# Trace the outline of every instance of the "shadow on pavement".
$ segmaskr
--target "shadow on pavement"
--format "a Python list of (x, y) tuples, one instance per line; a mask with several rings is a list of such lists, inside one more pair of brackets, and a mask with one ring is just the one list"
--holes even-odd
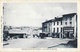
[(72, 41), (70, 41), (66, 44), (62, 43), (58, 45), (49, 47), (47, 48), (77, 48), (77, 39), (76, 39)]
[(2, 44), (4, 45), (2, 46), (9, 45), (9, 43), (4, 43), (6, 44)]

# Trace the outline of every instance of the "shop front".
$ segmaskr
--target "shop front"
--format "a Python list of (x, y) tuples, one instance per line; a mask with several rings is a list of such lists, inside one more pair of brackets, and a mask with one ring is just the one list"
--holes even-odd
[(63, 27), (63, 35), (64, 33), (63, 38), (74, 38), (74, 27)]

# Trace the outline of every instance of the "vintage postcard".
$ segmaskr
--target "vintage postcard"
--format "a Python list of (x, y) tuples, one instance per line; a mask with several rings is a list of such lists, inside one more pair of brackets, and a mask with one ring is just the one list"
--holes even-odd
[(62, 1), (64, 0), (57, 1), (59, 0), (52, 0), (54, 1), (50, 0), (51, 1), (47, 0), (37, 1), (38, 0), (31, 1), (25, 0), (21, 1), (23, 0), (12, 1), (6, 0), (7, 1), (2, 0), (1, 3), (1, 10), (0, 19), (1, 17), (0, 24), (1, 22), (0, 27), (1, 27), (0, 32), (1, 32), (0, 37), (0, 42), (1, 42), (0, 46), (1, 46), (0, 48), (1, 52), (13, 51), (14, 52), (29, 51), (33, 50), (34, 52), (34, 50), (41, 51), (41, 50), (46, 52), (47, 50), (51, 51), (62, 52), (71, 52), (69, 51), (75, 52), (79, 52), (79, 37), (80, 39), (78, 28), (79, 30), (79, 16), (80, 12), (79, 11), (79, 7), (80, 1), (76, 0), (72, 0), (70, 1), (66, 0)]

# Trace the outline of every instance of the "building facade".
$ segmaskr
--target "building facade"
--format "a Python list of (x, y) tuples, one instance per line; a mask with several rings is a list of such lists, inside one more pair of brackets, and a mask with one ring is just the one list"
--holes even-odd
[(55, 19), (53, 19), (46, 21), (42, 23), (42, 32), (47, 32), (49, 36), (60, 38), (76, 38), (77, 36), (77, 14), (75, 13), (71, 13), (69, 14), (65, 14), (61, 16), (63, 17), (55, 17)]

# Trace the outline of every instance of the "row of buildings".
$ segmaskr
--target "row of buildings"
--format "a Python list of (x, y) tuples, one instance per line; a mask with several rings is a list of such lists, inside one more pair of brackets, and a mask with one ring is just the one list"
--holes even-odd
[(61, 16), (63, 17), (55, 17), (54, 19), (48, 20), (42, 23), (42, 32), (44, 32), (48, 34), (48, 36), (50, 36), (60, 38), (76, 38), (77, 36), (77, 13), (71, 13), (69, 14), (65, 14)]
[(21, 27), (13, 27), (11, 26), (7, 27), (9, 26), (4, 26), (3, 33), (3, 40), (6, 40), (8, 38), (12, 38), (10, 39), (15, 38), (26, 38), (31, 37), (35, 36), (33, 37), (39, 36), (39, 33), (42, 32), (41, 28), (37, 27), (27, 27), (29, 26), (23, 27), (25, 26)]
[[(59, 38), (76, 38), (77, 36), (77, 27), (78, 29), (77, 24), (77, 13), (71, 13), (69, 14), (65, 14), (61, 16), (63, 17), (55, 17), (54, 19), (48, 20), (42, 23), (42, 28), (34, 27), (13, 27), (9, 26), (8, 28), (8, 26), (4, 26), (3, 33), (3, 38), (4, 40), (9, 37), (12, 38), (16, 38), (14, 37), (21, 38), (27, 38), (29, 36), (36, 37), (34, 36), (39, 36), (41, 32), (42, 33), (46, 33), (48, 37)], [(43, 36), (43, 35), (42, 34), (42, 36)]]
[(38, 36), (41, 30), (39, 27), (16, 27), (14, 28), (10, 30), (9, 29), (9, 34), (14, 36), (11, 37), (15, 36), (23, 38), (27, 38), (29, 36), (33, 37), (33, 35), (36, 36)]

